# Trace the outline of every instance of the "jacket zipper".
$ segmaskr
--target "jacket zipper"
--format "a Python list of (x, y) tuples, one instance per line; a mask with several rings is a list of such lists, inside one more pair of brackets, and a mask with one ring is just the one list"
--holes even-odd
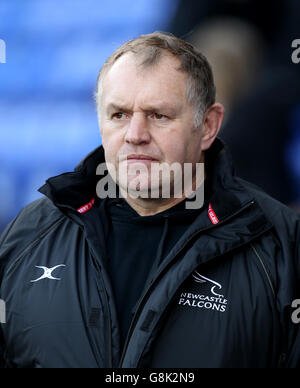
[[(89, 243), (87, 238), (86, 237), (86, 241), (88, 245), (96, 267), (99, 273), (103, 289), (104, 289), (105, 297), (105, 305), (108, 312), (109, 318), (108, 326), (109, 336), (108, 334), (109, 342), (109, 368), (113, 368), (113, 364), (112, 345), (112, 323), (111, 325), (112, 320), (110, 307), (109, 305), (107, 289), (106, 289), (102, 274), (102, 269), (100, 265), (99, 264), (92, 246)], [(77, 214), (77, 210), (67, 205), (59, 205), (59, 207), (64, 208), (71, 210)], [(77, 222), (72, 218), (74, 222), (76, 222), (84, 234), (84, 226)]]
[(181, 253), (190, 242), (192, 240), (199, 234), (214, 228), (214, 227), (219, 226), (235, 217), (255, 204), (255, 201), (251, 201), (232, 215), (218, 223), (218, 225), (212, 225), (205, 228), (199, 230), (192, 235), (180, 249), (174, 257), (167, 263), (165, 267), (163, 267), (155, 279), (150, 283), (149, 288), (145, 292), (139, 302), (128, 333), (123, 350), (119, 365), (119, 369), (122, 366), (131, 337), (134, 330), (144, 304), (144, 302), (154, 285), (165, 271), (174, 261)]
[(111, 315), (111, 311), (109, 305), (108, 296), (104, 281), (103, 279), (101, 266), (98, 263), (98, 262), (95, 257), (92, 247), (90, 247), (90, 248), (95, 265), (99, 273), (103, 289), (104, 289), (105, 297), (105, 305), (108, 312), (109, 317), (108, 321), (108, 329), (109, 333), (108, 337), (109, 341), (109, 368), (113, 368), (113, 364), (112, 347), (112, 332)]
[(109, 335), (108, 334), (109, 342), (109, 368), (113, 368), (113, 364), (112, 345), (112, 330), (111, 317), (111, 313), (109, 305), (108, 297), (104, 282), (102, 277), (102, 273), (100, 273), (100, 276), (104, 291), (105, 291), (105, 302), (109, 317), (108, 327)]
[(276, 295), (274, 287), (265, 265), (260, 255), (257, 250), (254, 246), (255, 245), (251, 244), (251, 247), (254, 252), (254, 253), (258, 259), (259, 263), (260, 263), (263, 270), (266, 276), (274, 297), (275, 299), (276, 297)]
[[(108, 312), (109, 317), (108, 321), (108, 329), (109, 333), (108, 337), (109, 339), (109, 368), (113, 368), (112, 344), (112, 327), (111, 320), (112, 322), (110, 306), (109, 305), (107, 289), (106, 289), (102, 274), (102, 269), (100, 265), (99, 264), (92, 246), (89, 243), (87, 238), (86, 237), (86, 241), (88, 245), (94, 262), (97, 270), (98, 270), (100, 279), (104, 290), (105, 296), (105, 305)], [(77, 210), (69, 206), (65, 205), (58, 205), (62, 208), (65, 208), (69, 210), (71, 210), (77, 214)], [(76, 222), (84, 234), (84, 226), (77, 222), (72, 218), (74, 222)]]

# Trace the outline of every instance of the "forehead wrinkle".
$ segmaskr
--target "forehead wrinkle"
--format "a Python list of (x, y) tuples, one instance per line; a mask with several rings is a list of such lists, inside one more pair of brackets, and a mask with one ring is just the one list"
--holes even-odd
[(147, 111), (160, 111), (167, 112), (171, 114), (175, 114), (176, 111), (177, 113), (180, 109), (181, 104), (175, 103), (164, 102), (164, 101), (151, 102), (147, 103), (146, 100), (141, 106), (142, 110)]
[[(179, 106), (186, 105), (187, 101), (187, 75), (179, 71), (177, 64), (177, 59), (170, 56), (164, 55), (159, 62), (152, 66), (145, 68), (141, 68), (137, 63), (136, 58), (131, 55), (127, 55), (119, 59), (108, 72), (103, 83), (104, 88), (103, 92), (107, 95), (109, 101), (107, 105), (112, 103), (116, 106), (122, 107), (128, 110), (133, 110), (136, 104), (143, 110), (170, 109), (174, 110), (179, 109)], [(165, 96), (169, 100), (159, 100), (160, 94), (172, 84), (172, 76), (170, 72), (176, 72), (182, 80), (177, 79), (173, 81), (179, 86), (184, 82), (184, 88), (178, 87), (173, 87), (171, 93)], [(114, 82), (115, 76), (114, 71), (120, 71), (119, 76), (126, 76), (129, 68), (129, 77), (130, 83), (129, 88), (126, 84), (126, 80), (124, 85)], [(165, 78), (160, 78), (159, 67), (165, 64), (165, 68), (170, 66), (170, 70)], [(157, 79), (154, 83), (147, 81), (148, 75), (151, 77), (153, 70), (157, 72)], [(107, 82), (112, 83), (110, 86), (106, 88)], [(167, 74), (164, 70), (163, 74)], [(123, 65), (129, 65), (129, 67)]]
[(125, 104), (123, 103), (111, 102), (107, 104), (107, 110), (127, 110), (128, 108), (129, 107)]
[(137, 55), (133, 53), (127, 53), (116, 61), (113, 65), (107, 72), (103, 80), (103, 84), (106, 79), (114, 75), (114, 71), (118, 71), (120, 68), (122, 72), (123, 70), (125, 77), (128, 70), (132, 71), (132, 75), (134, 74), (137, 81), (135, 82), (143, 81), (148, 74), (152, 74), (157, 71), (160, 74), (160, 67), (164, 65), (169, 69), (168, 74), (172, 73), (172, 72), (183, 75), (186, 84), (187, 79), (187, 75), (180, 67), (180, 62), (177, 58), (170, 54), (164, 54), (160, 57), (159, 61), (153, 64), (147, 65), (139, 62), (138, 60), (141, 54)]
[(120, 102), (121, 103), (115, 102), (109, 102), (106, 108), (107, 112), (116, 111), (133, 112), (134, 110), (146, 112), (157, 112), (159, 111), (173, 115), (177, 114), (182, 111), (184, 105), (180, 104), (173, 104), (173, 105), (169, 103), (158, 101), (157, 103), (153, 102), (154, 103), (143, 103), (141, 102), (138, 106), (134, 107), (128, 105), (128, 104)]

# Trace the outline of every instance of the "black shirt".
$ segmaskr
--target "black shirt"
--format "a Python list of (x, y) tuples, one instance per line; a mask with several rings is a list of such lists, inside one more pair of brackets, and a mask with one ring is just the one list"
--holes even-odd
[(105, 206), (101, 207), (101, 212), (106, 211), (104, 216), (108, 223), (106, 238), (106, 251), (108, 263), (108, 268), (114, 292), (121, 333), (121, 343), (123, 347), (136, 305), (148, 283), (155, 274), (158, 267), (176, 243), (183, 235), (199, 214), (200, 210), (186, 210), (184, 201), (165, 211), (153, 216), (141, 216), (123, 199), (105, 199)]

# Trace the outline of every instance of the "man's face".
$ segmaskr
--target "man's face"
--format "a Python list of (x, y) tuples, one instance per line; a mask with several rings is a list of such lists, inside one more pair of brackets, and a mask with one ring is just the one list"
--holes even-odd
[[(100, 127), (107, 163), (114, 165), (118, 178), (120, 169), (124, 172), (117, 181), (121, 188), (126, 189), (127, 181), (129, 187), (132, 182), (135, 187), (137, 175), (139, 191), (151, 186), (151, 165), (166, 163), (170, 166), (174, 163), (178, 163), (182, 166), (186, 163), (199, 163), (201, 158), (201, 147), (202, 129), (194, 127), (195, 112), (194, 108), (187, 100), (187, 75), (178, 69), (180, 64), (176, 58), (169, 55), (163, 56), (159, 63), (152, 67), (143, 69), (138, 65), (137, 58), (132, 54), (126, 54), (117, 61), (108, 72), (103, 81), (103, 91), (99, 107)], [(129, 174), (128, 168), (122, 169), (127, 162), (131, 168), (138, 164), (143, 166), (149, 173)]]

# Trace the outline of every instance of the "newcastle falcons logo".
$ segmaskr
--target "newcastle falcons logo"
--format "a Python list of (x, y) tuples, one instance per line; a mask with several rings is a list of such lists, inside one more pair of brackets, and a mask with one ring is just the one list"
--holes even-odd
[(203, 311), (208, 310), (224, 313), (226, 312), (228, 305), (228, 301), (222, 294), (218, 293), (223, 289), (222, 285), (217, 282), (202, 275), (199, 272), (195, 271), (192, 275), (194, 282), (202, 284), (207, 284), (211, 287), (210, 291), (211, 295), (207, 295), (205, 286), (203, 290), (200, 286), (200, 293), (195, 293), (195, 291), (189, 292), (182, 292), (179, 299), (178, 304), (187, 308), (196, 308), (195, 310)]

